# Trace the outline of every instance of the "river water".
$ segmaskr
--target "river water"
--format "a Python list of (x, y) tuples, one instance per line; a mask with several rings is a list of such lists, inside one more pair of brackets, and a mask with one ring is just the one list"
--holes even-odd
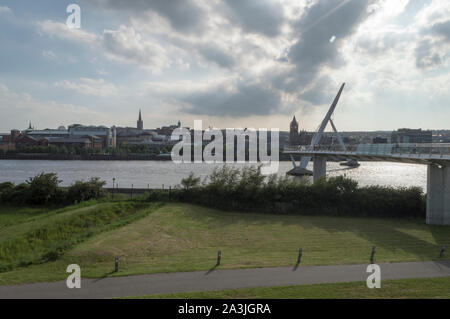
[[(41, 172), (55, 172), (62, 181), (61, 185), (67, 186), (77, 180), (86, 180), (92, 177), (98, 177), (107, 182), (108, 187), (112, 187), (112, 181), (114, 177), (121, 188), (147, 188), (158, 188), (179, 185), (181, 180), (192, 172), (203, 179), (212, 172), (214, 168), (224, 164), (175, 164), (170, 161), (64, 161), (32, 160), (0, 160), (0, 182), (11, 181), (15, 183), (22, 183), (30, 177), (34, 176)], [(361, 167), (354, 169), (347, 169), (334, 162), (327, 162), (327, 176), (334, 176), (345, 175), (357, 181), (361, 186), (372, 185), (377, 185), (401, 187), (418, 186), (426, 190), (427, 167), (422, 165), (380, 162), (361, 162)], [(283, 175), (292, 168), (291, 162), (280, 162), (278, 174)], [(234, 167), (241, 167), (248, 164), (227, 164)], [(312, 162), (308, 168), (312, 170)]]

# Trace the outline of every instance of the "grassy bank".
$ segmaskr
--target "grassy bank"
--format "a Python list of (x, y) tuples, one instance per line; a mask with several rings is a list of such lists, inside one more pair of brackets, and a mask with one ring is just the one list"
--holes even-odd
[(3, 226), (0, 235), (0, 271), (5, 271), (20, 267), (43, 263), (55, 260), (77, 244), (82, 242), (88, 238), (107, 230), (116, 228), (146, 215), (143, 209), (149, 206), (157, 206), (157, 204), (147, 204), (140, 202), (100, 202), (93, 201), (54, 210), (42, 211), (31, 209), (8, 207), (2, 209), (8, 212), (2, 215)]
[[(6, 284), (38, 281), (61, 280), (66, 278), (65, 268), (68, 264), (76, 263), (81, 266), (83, 277), (93, 277), (116, 276), (149, 273), (208, 270), (215, 266), (218, 249), (222, 251), (222, 262), (220, 268), (235, 268), (293, 266), (297, 260), (298, 248), (303, 247), (302, 265), (322, 265), (368, 263), (372, 245), (377, 245), (375, 262), (396, 262), (432, 260), (437, 258), (441, 245), (450, 246), (450, 228), (425, 225), (424, 221), (419, 219), (390, 219), (343, 217), (305, 216), (228, 212), (186, 204), (175, 204), (171, 203), (159, 208), (151, 214), (125, 226), (93, 236), (64, 253), (58, 260), (39, 265), (35, 265), (0, 274), (0, 284)], [(120, 269), (118, 273), (111, 273), (114, 267), (114, 256), (120, 256)]]
[(450, 277), (444, 277), (442, 278), (434, 278), (414, 279), (382, 281), (382, 285), (380, 289), (368, 289), (365, 282), (341, 283), (308, 285), (264, 288), (255, 288), (202, 292), (167, 294), (144, 296), (139, 298), (158, 299), (376, 299), (380, 298), (387, 299), (403, 299), (407, 298), (420, 299), (450, 299)]

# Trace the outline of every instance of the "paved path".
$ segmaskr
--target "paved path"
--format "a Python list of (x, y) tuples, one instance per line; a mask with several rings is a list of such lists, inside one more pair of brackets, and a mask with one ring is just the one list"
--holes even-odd
[[(293, 285), (361, 281), (365, 282), (369, 274), (365, 272), (368, 265), (339, 265), (335, 266), (316, 266), (292, 268), (269, 268), (247, 269), (203, 271), (179, 273), (157, 274), (97, 279), (81, 279), (81, 289), (68, 289), (65, 281), (50, 283), (42, 283), (13, 286), (0, 286), (0, 298), (105, 298), (148, 295), (152, 294), (230, 289), (253, 287), (263, 287)], [(439, 277), (450, 276), (450, 260), (440, 262), (422, 262), (379, 264), (381, 268), (381, 280), (416, 278)]]

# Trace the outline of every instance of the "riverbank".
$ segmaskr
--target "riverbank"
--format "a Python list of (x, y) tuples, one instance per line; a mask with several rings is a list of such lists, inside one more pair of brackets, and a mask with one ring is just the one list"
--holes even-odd
[[(83, 278), (97, 278), (173, 272), (200, 271), (206, 272), (216, 265), (218, 251), (223, 252), (219, 269), (233, 269), (271, 267), (294, 267), (298, 257), (299, 248), (304, 248), (300, 267), (318, 265), (364, 264), (369, 262), (372, 246), (376, 246), (375, 262), (382, 263), (428, 261), (437, 260), (441, 247), (450, 245), (449, 238), (450, 228), (425, 225), (422, 220), (414, 219), (338, 217), (318, 216), (292, 216), (216, 210), (194, 205), (179, 203), (169, 203), (158, 208), (149, 203), (147, 208), (122, 217), (115, 213), (117, 226), (97, 231), (101, 224), (89, 223), (85, 230), (77, 233), (82, 239), (72, 247), (68, 247), (55, 260), (23, 267), (16, 267), (12, 270), (0, 273), (0, 285), (66, 280), (66, 265), (77, 263), (83, 270)], [(22, 209), (15, 209), (14, 220), (8, 218), (4, 223), (0, 244), (17, 240), (29, 233), (42, 233), (43, 229), (57, 229), (61, 223), (76, 223), (79, 217), (84, 220), (99, 219), (98, 211), (102, 210), (109, 217), (107, 207), (112, 208), (121, 203), (115, 201), (92, 204), (62, 211), (45, 211), (31, 215)], [(39, 247), (57, 248), (65, 242), (51, 241), (52, 236), (40, 243)], [(115, 256), (119, 256), (119, 272), (113, 273)], [(24, 257), (29, 252), (31, 256), (35, 256), (32, 251), (22, 249)], [(4, 207), (3, 211), (11, 211), (15, 208)], [(126, 224), (123, 218), (132, 219)], [(122, 204), (130, 205), (134, 203), (130, 201)]]
[[(54, 154), (44, 153), (40, 154), (22, 153), (15, 154), (0, 154), (0, 160), (64, 160), (101, 161), (172, 161), (172, 158), (170, 154), (129, 154), (125, 155), (99, 154), (86, 154), (82, 155), (68, 154)], [(290, 157), (286, 154), (280, 154), (279, 160), (284, 162), (291, 161)]]
[(170, 161), (172, 156), (166, 155), (162, 156), (162, 154), (135, 154), (121, 155), (99, 154), (87, 154), (83, 155), (63, 154), (33, 154), (20, 153), (16, 154), (12, 154), (0, 155), (0, 160), (66, 160), (71, 161), (75, 160), (98, 161), (129, 161), (133, 160), (152, 161)]

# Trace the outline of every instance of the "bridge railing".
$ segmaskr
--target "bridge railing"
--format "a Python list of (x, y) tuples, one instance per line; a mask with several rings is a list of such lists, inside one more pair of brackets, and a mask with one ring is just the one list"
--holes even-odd
[(316, 153), (338, 153), (364, 155), (376, 155), (380, 156), (387, 155), (409, 155), (414, 156), (429, 155), (450, 156), (450, 144), (446, 143), (407, 144), (403, 143), (398, 143), (394, 144), (369, 144), (345, 145), (346, 149), (344, 150), (341, 145), (317, 145), (313, 147), (311, 146), (289, 146), (284, 148), (284, 152), (289, 153), (302, 152), (309, 153), (307, 152)]

